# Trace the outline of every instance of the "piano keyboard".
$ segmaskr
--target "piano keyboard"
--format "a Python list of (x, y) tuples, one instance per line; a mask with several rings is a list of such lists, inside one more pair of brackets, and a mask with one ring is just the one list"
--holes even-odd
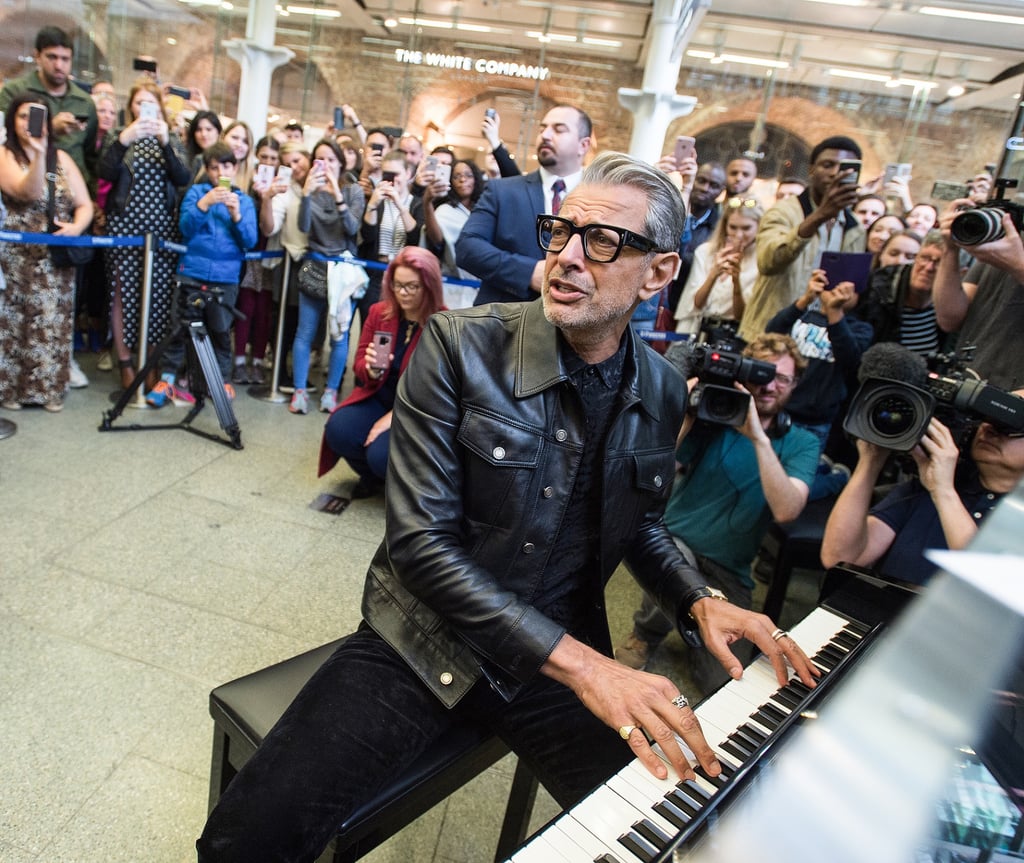
[[(666, 759), (670, 779), (657, 780), (637, 758), (574, 807), (562, 814), (510, 857), (511, 863), (651, 863), (684, 832), (691, 830), (732, 776), (761, 749), (799, 707), (811, 690), (794, 677), (780, 689), (772, 664), (762, 655), (745, 669), (742, 679), (730, 681), (694, 709), (708, 741), (718, 756), (724, 770), (720, 777), (711, 777), (696, 767), (697, 780), (680, 782)], [(865, 638), (870, 629), (819, 606), (789, 632), (822, 671), (822, 680)]]

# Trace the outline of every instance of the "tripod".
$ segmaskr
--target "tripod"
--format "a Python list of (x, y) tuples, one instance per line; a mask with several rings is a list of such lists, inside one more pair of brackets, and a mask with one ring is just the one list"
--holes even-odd
[[(216, 287), (180, 282), (178, 291), (187, 291), (180, 319), (170, 333), (158, 346), (111, 409), (104, 413), (99, 431), (127, 431), (178, 428), (238, 449), (243, 448), (239, 426), (229, 399), (204, 319), (204, 310), (214, 301), (236, 318), (242, 314), (222, 301), (222, 291)], [(179, 423), (139, 425), (134, 423), (124, 427), (113, 427), (113, 422), (121, 415), (151, 371), (158, 368), (158, 364), (165, 351), (179, 338), (185, 343), (185, 366), (195, 403)], [(207, 396), (212, 398), (220, 426), (228, 436), (228, 440), (192, 426), (192, 422), (204, 407)]]

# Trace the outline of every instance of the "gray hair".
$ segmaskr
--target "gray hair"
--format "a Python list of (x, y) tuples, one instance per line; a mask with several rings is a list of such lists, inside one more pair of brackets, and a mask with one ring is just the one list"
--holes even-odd
[(606, 151), (597, 156), (584, 171), (580, 185), (621, 185), (633, 187), (644, 193), (648, 203), (643, 232), (656, 246), (659, 252), (677, 251), (685, 225), (686, 211), (680, 194), (665, 173), (645, 162), (620, 152)]
[(934, 246), (945, 248), (945, 240), (940, 230), (932, 228), (934, 229), (929, 229), (921, 241), (921, 247)]

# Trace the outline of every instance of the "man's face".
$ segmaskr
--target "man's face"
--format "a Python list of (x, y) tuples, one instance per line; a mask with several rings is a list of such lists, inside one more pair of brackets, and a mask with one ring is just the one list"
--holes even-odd
[(725, 185), (726, 180), (725, 173), (719, 165), (705, 164), (700, 167), (696, 175), (690, 197), (690, 207), (693, 212), (701, 214), (709, 209), (721, 193)]
[(777, 416), (789, 400), (796, 382), (794, 359), (787, 353), (772, 357), (755, 357), (758, 359), (773, 363), (777, 366), (775, 378), (767, 384), (753, 384), (746, 386), (752, 396), (759, 417), (764, 420)]
[(557, 107), (550, 110), (543, 118), (537, 140), (537, 155), (539, 164), (558, 176), (567, 176), (581, 169), (583, 158), (590, 146), (591, 138), (580, 136), (580, 117), (577, 111), (569, 107)]
[(859, 158), (855, 153), (846, 150), (826, 149), (819, 154), (815, 162), (810, 169), (810, 184), (812, 195), (815, 201), (819, 201), (823, 198), (829, 187), (834, 181), (839, 172), (839, 163), (844, 160), (855, 160)]
[(975, 203), (980, 205), (987, 201), (991, 192), (992, 184), (992, 178), (987, 174), (980, 174), (968, 181), (968, 197)]
[(886, 208), (883, 201), (873, 198), (866, 198), (856, 204), (853, 211), (861, 225), (865, 230), (875, 221), (886, 213)]
[(916, 254), (912, 268), (909, 283), (910, 290), (923, 293), (931, 293), (938, 266), (942, 256), (942, 250), (939, 246), (931, 245), (925, 245)]
[(291, 142), (302, 143), (304, 139), (304, 135), (302, 129), (292, 128), (287, 128), (284, 133), (286, 141)]
[[(560, 253), (550, 252), (546, 255), (542, 295), (545, 315), (550, 322), (567, 333), (591, 336), (613, 333), (616, 343), (639, 299), (646, 299), (660, 290), (659, 275), (653, 272), (651, 256), (627, 246), (623, 248), (618, 258), (610, 263), (595, 263), (584, 256), (582, 237), (576, 234)], [(601, 224), (624, 228), (642, 235), (648, 204), (646, 197), (638, 188), (620, 186), (591, 185), (579, 187), (565, 199), (558, 215), (576, 225)], [(655, 254), (655, 260), (667, 257)], [(671, 277), (670, 269), (663, 281)]]
[(730, 161), (727, 166), (726, 173), (726, 189), (729, 196), (734, 196), (742, 194), (748, 191), (757, 176), (756, 164), (750, 160), (741, 158)]
[(72, 51), (67, 47), (51, 46), (35, 52), (34, 56), (41, 80), (48, 89), (55, 90), (65, 88), (70, 75), (72, 60)]
[(450, 151), (442, 150), (430, 155), (437, 160), (438, 164), (452, 166), (454, 162), (454, 159)]
[(404, 136), (400, 139), (398, 148), (404, 155), (407, 162), (411, 163), (416, 168), (420, 163), (423, 157), (423, 148), (421, 142), (416, 138), (412, 136)]

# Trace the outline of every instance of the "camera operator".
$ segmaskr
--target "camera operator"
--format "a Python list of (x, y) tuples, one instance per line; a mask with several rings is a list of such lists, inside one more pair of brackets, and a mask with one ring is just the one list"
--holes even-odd
[[(933, 300), (939, 327), (946, 332), (960, 331), (959, 344), (977, 346), (971, 365), (980, 376), (994, 386), (1008, 389), (1024, 384), (1024, 342), (1019, 335), (1024, 329), (1024, 246), (1019, 228), (1020, 217), (994, 208), (986, 210), (998, 222), (995, 239), (975, 244), (957, 242), (952, 229), (954, 221), (975, 205), (969, 198), (952, 201), (939, 220), (945, 245), (933, 286)], [(959, 249), (969, 250), (975, 261), (962, 280), (959, 265)]]
[[(775, 378), (764, 384), (733, 385), (738, 391), (751, 393), (745, 422), (738, 427), (697, 423), (693, 415), (686, 416), (678, 438), (676, 458), (680, 466), (665, 513), (665, 522), (684, 554), (701, 572), (710, 586), (722, 591), (734, 605), (751, 608), (753, 584), (750, 568), (770, 519), (789, 522), (803, 511), (817, 466), (819, 444), (813, 433), (792, 425), (784, 409), (806, 361), (790, 336), (762, 333), (744, 349), (743, 355), (775, 364)], [(634, 630), (615, 650), (616, 660), (632, 668), (644, 669), (650, 654), (675, 626), (646, 593), (640, 609), (634, 614)], [(695, 651), (691, 668), (695, 682), (708, 693), (727, 679), (716, 671), (714, 658), (705, 651)]]
[[(980, 423), (969, 446), (969, 456), (963, 460), (949, 428), (933, 416), (923, 437), (911, 453), (918, 469), (918, 477), (897, 484), (879, 504), (871, 506), (874, 489), (891, 451), (876, 444), (857, 439), (859, 460), (850, 480), (834, 506), (827, 523), (821, 551), (822, 563), (828, 568), (842, 561), (868, 567), (878, 566), (880, 572), (912, 583), (925, 584), (935, 568), (923, 556), (924, 549), (963, 549), (973, 537), (981, 520), (1024, 475), (1024, 436), (1019, 432), (1003, 432), (989, 422)], [(1013, 392), (1018, 396), (1024, 395), (1023, 389)]]

